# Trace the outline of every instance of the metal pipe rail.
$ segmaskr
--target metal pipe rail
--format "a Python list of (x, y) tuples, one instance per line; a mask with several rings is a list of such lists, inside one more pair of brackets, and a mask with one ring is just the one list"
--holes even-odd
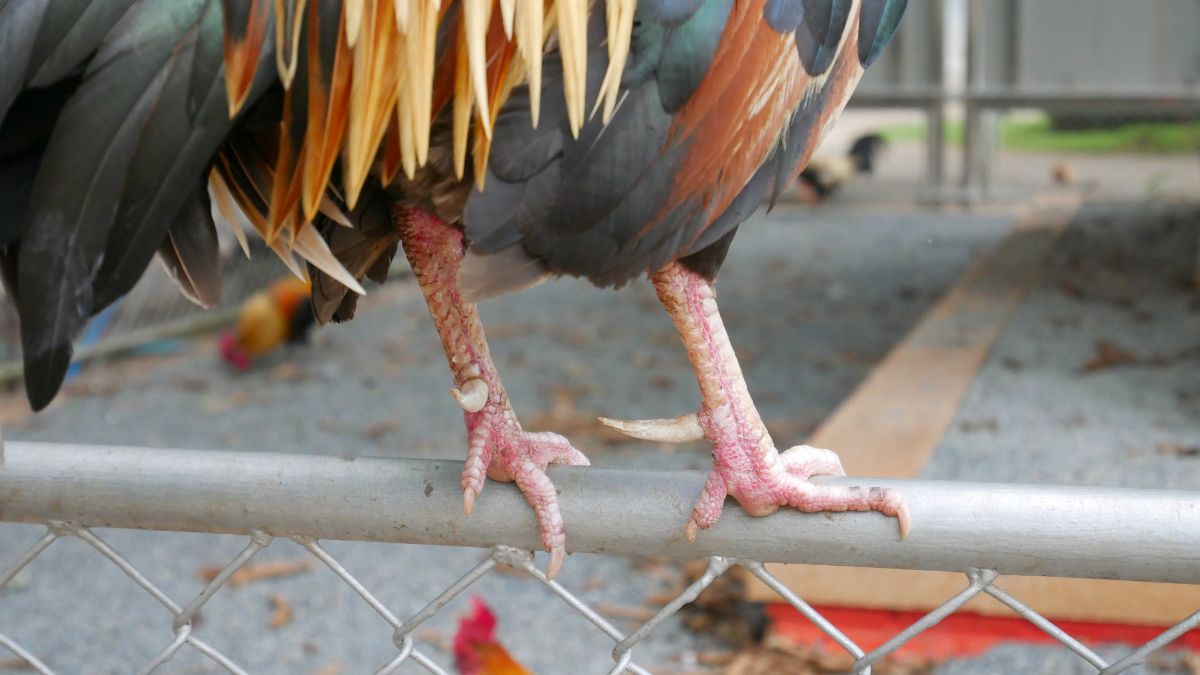
[[(909, 539), (900, 541), (894, 520), (872, 513), (807, 515), (785, 510), (767, 518), (751, 518), (731, 504), (720, 521), (690, 544), (683, 539), (683, 525), (705, 479), (702, 472), (621, 471), (557, 466), (549, 472), (559, 490), (570, 551), (696, 558), (717, 555), (762, 561), (951, 571), (984, 568), (1010, 574), (1200, 583), (1200, 494), (1179, 491), (1016, 485), (906, 480), (838, 479), (832, 483), (888, 486), (901, 490), (911, 510), (913, 525)], [(483, 547), (504, 544), (533, 549), (538, 545), (533, 516), (512, 484), (489, 483), (470, 518), (463, 514), (459, 484), (462, 462), (68, 445), (7, 442), (0, 467), (0, 521), (40, 523), (55, 519), (86, 526), (228, 533), (252, 532), (315, 538)]]

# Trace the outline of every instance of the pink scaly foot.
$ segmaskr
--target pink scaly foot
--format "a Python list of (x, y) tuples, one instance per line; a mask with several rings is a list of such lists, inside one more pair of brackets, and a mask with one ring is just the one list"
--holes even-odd
[(491, 358), (481, 321), (475, 305), (462, 299), (457, 286), (457, 274), (464, 252), (462, 231), (421, 210), (397, 209), (393, 217), (400, 231), (405, 253), (416, 275), (445, 350), (454, 381), (451, 393), (463, 409), (468, 435), (468, 453), (461, 480), (465, 513), (470, 514), (487, 478), (516, 483), (537, 515), (542, 543), (551, 556), (546, 576), (553, 577), (563, 562), (565, 551), (565, 529), (554, 488), (544, 471), (551, 464), (588, 465), (588, 459), (559, 434), (525, 432), (518, 421)]
[(705, 437), (713, 443), (714, 465), (684, 531), (690, 542), (699, 530), (711, 526), (720, 516), (726, 496), (732, 496), (750, 515), (765, 516), (786, 505), (807, 512), (840, 511), (877, 511), (897, 518), (902, 539), (907, 536), (910, 523), (908, 512), (899, 494), (891, 489), (816, 485), (806, 480), (813, 475), (845, 476), (839, 459), (833, 451), (799, 445), (779, 454), (751, 399), (738, 362), (718, 312), (713, 286), (705, 279), (675, 262), (652, 276), (660, 301), (672, 318), (682, 338), (703, 394), (699, 413), (670, 420), (628, 422), (604, 420), (608, 424), (637, 437), (666, 441), (679, 441)]

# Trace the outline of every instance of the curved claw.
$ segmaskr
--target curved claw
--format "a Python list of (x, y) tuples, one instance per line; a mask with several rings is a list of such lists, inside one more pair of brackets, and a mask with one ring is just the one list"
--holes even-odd
[(469, 487), (463, 490), (463, 497), (464, 511), (465, 515), (469, 516), (473, 513), (475, 501), (477, 494), (475, 490)]
[(694, 542), (698, 532), (699, 526), (694, 519), (689, 519), (685, 527), (684, 535), (687, 542)]
[(900, 537), (901, 540), (905, 540), (909, 534), (911, 526), (911, 519), (909, 511), (905, 504), (901, 503), (898, 508), (895, 516), (898, 520)]
[(600, 422), (629, 436), (640, 439), (666, 443), (680, 443), (694, 441), (704, 438), (704, 432), (699, 423), (696, 412), (677, 417), (665, 419), (622, 420), (600, 417)]
[(560, 569), (563, 563), (565, 555), (565, 549), (561, 546), (556, 546), (550, 550), (550, 559), (547, 567), (546, 576), (546, 580), (552, 580), (556, 575)]

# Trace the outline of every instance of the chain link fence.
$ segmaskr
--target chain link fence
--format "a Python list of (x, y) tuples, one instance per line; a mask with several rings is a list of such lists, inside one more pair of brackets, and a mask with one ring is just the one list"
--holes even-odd
[[(741, 566), (778, 593), (853, 658), (852, 673), (865, 672), (980, 594), (989, 595), (1058, 641), (1101, 674), (1125, 672), (1200, 624), (1200, 610), (1116, 660), (1108, 660), (996, 585), (1002, 573), (1200, 583), (1200, 559), (1193, 552), (1200, 533), (1197, 499), (1185, 492), (974, 484), (921, 481), (870, 481), (903, 490), (913, 512), (914, 529), (908, 541), (897, 541), (892, 522), (875, 514), (780, 515), (754, 520), (733, 509), (692, 545), (681, 540), (679, 523), (704, 478), (700, 472), (652, 473), (565, 468), (554, 470), (574, 551), (708, 558), (706, 570), (631, 632), (619, 630), (577, 592), (543, 574), (529, 549), (536, 536), (520, 513), (525, 506), (512, 486), (490, 485), (473, 518), (461, 515), (456, 479), (461, 462), (361, 459), (351, 462), (325, 457), (8, 443), (0, 476), (0, 521), (45, 524), (45, 533), (0, 574), (0, 644), (38, 674), (55, 672), (45, 659), (5, 634), (4, 591), (24, 568), (60, 539), (78, 537), (166, 609), (170, 640), (137, 673), (158, 672), (183, 650), (193, 650), (231, 674), (249, 672), (198, 634), (197, 613), (228, 587), (233, 576), (279, 538), (292, 540), (329, 569), (391, 628), (394, 655), (373, 672), (392, 673), (409, 663), (432, 673), (446, 673), (416, 630), (477, 582), (505, 567), (524, 571), (613, 641), (610, 655), (596, 655), (610, 673), (650, 673), (635, 661), (636, 646), (733, 566)], [(964, 571), (962, 590), (878, 647), (867, 651), (764, 568), (765, 561)], [(490, 553), (411, 616), (401, 619), (321, 544), (324, 538), (489, 547)], [(249, 539), (195, 596), (182, 601), (169, 597), (151, 577), (93, 531), (97, 527), (240, 533)]]

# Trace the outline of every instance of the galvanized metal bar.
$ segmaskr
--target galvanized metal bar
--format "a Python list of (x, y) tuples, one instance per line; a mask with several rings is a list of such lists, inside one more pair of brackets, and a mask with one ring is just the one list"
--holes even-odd
[[(751, 518), (731, 503), (720, 521), (690, 544), (683, 539), (683, 526), (705, 479), (702, 472), (625, 471), (556, 467), (548, 472), (559, 490), (572, 551), (693, 558), (717, 555), (762, 561), (957, 571), (980, 566), (1011, 574), (1200, 583), (1200, 559), (1194, 548), (1200, 537), (1200, 494), (1191, 492), (842, 478), (830, 483), (894, 487), (905, 496), (914, 526), (907, 541), (898, 539), (895, 521), (875, 513), (805, 514), (784, 510), (768, 518)], [(90, 526), (237, 533), (259, 530), (271, 535), (485, 547), (502, 543), (529, 549), (538, 548), (537, 532), (531, 511), (513, 485), (489, 483), (471, 517), (463, 515), (459, 483), (460, 462), (104, 447), (9, 442), (0, 476), (0, 521), (25, 522), (67, 521)]]

